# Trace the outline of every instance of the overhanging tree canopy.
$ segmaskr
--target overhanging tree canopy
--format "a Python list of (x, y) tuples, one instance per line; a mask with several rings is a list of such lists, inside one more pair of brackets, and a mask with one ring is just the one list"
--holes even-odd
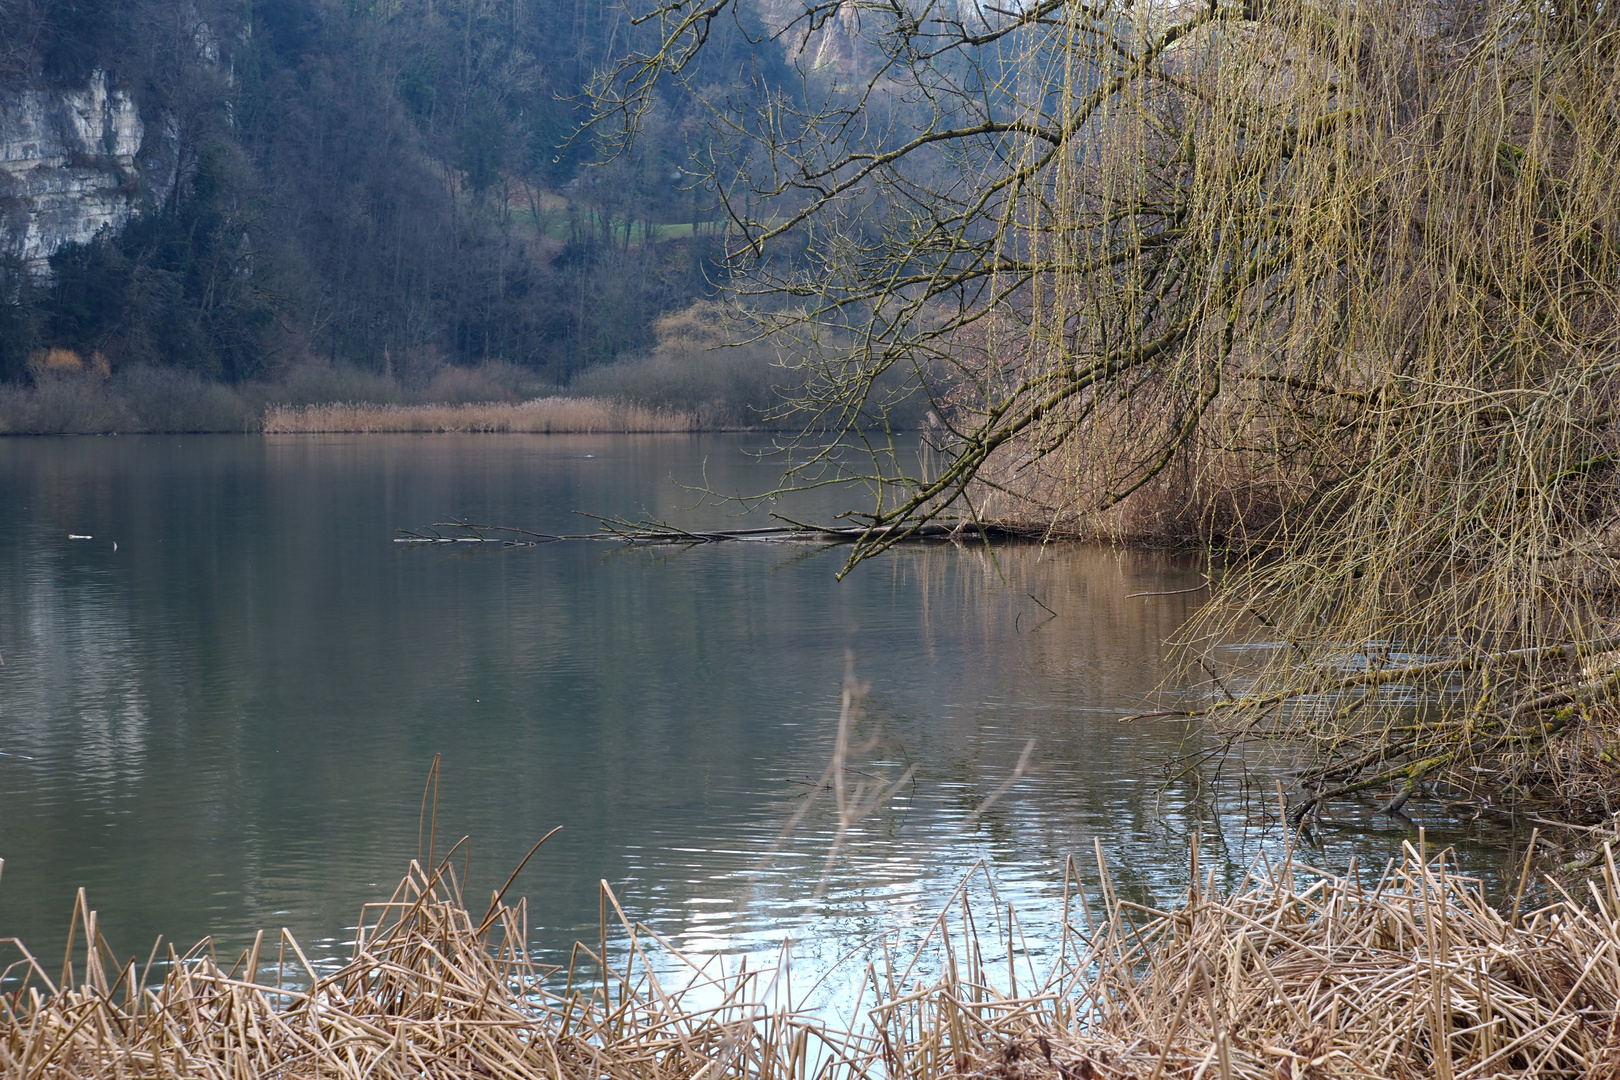
[[(1004, 7), (923, 0), (813, 0), (766, 9), (777, 34), (795, 43), (802, 81), (794, 94), (747, 84), (707, 93), (714, 135), (701, 157), (733, 220), (732, 270), (756, 332), (790, 342), (809, 379), (790, 484), (864, 476), (877, 495), (847, 569), (935, 517), (979, 519), (1036, 506), (1066, 529), (1185, 530), (1251, 555), (1226, 576), (1205, 625), (1222, 633), (1258, 619), (1287, 643), (1273, 670), (1291, 686), (1347, 663), (1397, 669), (1404, 653), (1468, 677), (1461, 695), (1498, 720), (1490, 745), (1500, 750), (1529, 717), (1600, 695), (1613, 679), (1572, 662), (1614, 635), (1620, 548), (1614, 396), (1620, 353), (1620, 24), (1614, 4), (1447, 0), (1422, 4), (1325, 0), (1140, 4), (1054, 0)], [(596, 85), (599, 130), (629, 139), (657, 81), (680, 78), (739, 0), (664, 0), (637, 13), (662, 31), (658, 47), (626, 58)], [(893, 447), (885, 409), (906, 393), (927, 394), (939, 423), (916, 467), (861, 465)], [(1371, 690), (1335, 700), (1330, 716), (1379, 713)], [(1346, 716), (1325, 737), (1339, 747)]]

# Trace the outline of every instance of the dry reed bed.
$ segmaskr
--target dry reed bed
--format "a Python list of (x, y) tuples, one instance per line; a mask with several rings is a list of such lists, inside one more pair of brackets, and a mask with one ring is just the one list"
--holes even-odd
[[(650, 975), (649, 952), (664, 943), (620, 915), (631, 944), (607, 970), (583, 944), (567, 977), (536, 968), (525, 945), (525, 907), (494, 900), (482, 917), (466, 909), (445, 866), (431, 878), (416, 864), (389, 902), (368, 906), (352, 960), (338, 972), (319, 976), (288, 933), (268, 947), (263, 936), (227, 970), (204, 945), (170, 961), (154, 986), (143, 984), (153, 965), (115, 961), (82, 897), (74, 922), (86, 942), (54, 982), (28, 953), (6, 973), (24, 985), (0, 997), (0, 1070), (10, 1077), (385, 1078), (408, 1077), (612, 1080), (842, 1080), (960, 1076), (984, 1080), (1098, 1080), (1102, 1078), (1299, 1080), (1304, 1077), (1608, 1077), (1620, 1067), (1616, 1004), (1620, 988), (1620, 887), (1610, 855), (1601, 886), (1526, 914), (1501, 914), (1485, 903), (1479, 885), (1410, 847), (1375, 883), (1327, 875), (1292, 861), (1248, 876), (1230, 896), (1217, 893), (1212, 873), (1173, 911), (1156, 911), (1118, 897), (1105, 869), (1090, 896), (1070, 864), (1060, 956), (1038, 978), (1011, 913), (973, 911), (960, 895), (940, 916), (911, 967), (884, 959), (867, 967), (855, 1025), (788, 1008), (763, 972), (725, 972), (666, 953)], [(304, 988), (292, 989), (260, 971), (298, 971)]]
[(386, 405), (335, 403), (299, 407), (272, 405), (266, 411), (263, 424), (264, 433), (532, 433), (569, 434), (685, 432), (696, 430), (696, 420), (689, 415), (622, 404), (604, 399), (552, 397), (517, 403)]

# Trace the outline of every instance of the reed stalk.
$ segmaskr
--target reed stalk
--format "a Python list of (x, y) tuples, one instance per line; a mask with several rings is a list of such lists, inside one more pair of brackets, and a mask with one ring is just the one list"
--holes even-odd
[[(1303, 1080), (1316, 1077), (1599, 1078), (1620, 1070), (1620, 889), (1608, 850), (1601, 877), (1579, 901), (1546, 882), (1551, 904), (1505, 916), (1487, 903), (1479, 882), (1459, 875), (1446, 852), (1429, 857), (1420, 843), (1370, 881), (1354, 868), (1340, 877), (1287, 858), (1254, 868), (1227, 894), (1191, 867), (1191, 887), (1170, 911), (1122, 899), (1100, 858), (1089, 889), (1070, 861), (1063, 924), (1038, 968), (1014, 919), (972, 910), (964, 894), (951, 898), (909, 963), (885, 948), (865, 966), (856, 1010), (843, 1020), (803, 1009), (766, 971), (683, 955), (629, 918), (604, 884), (602, 944), (576, 947), (568, 971), (541, 968), (529, 958), (526, 905), (494, 896), (486, 911), (467, 908), (447, 863), (430, 872), (417, 862), (389, 899), (365, 907), (351, 960), (334, 972), (318, 972), (286, 930), (276, 944), (288, 967), (268, 972), (265, 935), (227, 967), (206, 942), (162, 965), (115, 958), (81, 892), (66, 964), (55, 976), (21, 945), (0, 994), (0, 1073), (20, 1080), (184, 1077), (211, 1080), (300, 1077), (635, 1080), (1104, 1080)], [(607, 920), (623, 931), (616, 955), (608, 956)]]

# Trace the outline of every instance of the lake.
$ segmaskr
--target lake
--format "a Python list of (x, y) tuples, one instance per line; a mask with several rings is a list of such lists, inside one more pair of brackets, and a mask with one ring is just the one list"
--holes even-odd
[[(183, 947), (212, 934), (222, 954), (241, 948), (258, 928), (290, 928), (318, 964), (342, 959), (362, 902), (384, 898), (421, 848), (423, 782), (441, 754), (435, 851), (469, 835), (454, 864), (479, 908), (539, 837), (561, 825), (511, 887), (529, 900), (532, 944), (543, 961), (564, 962), (571, 941), (598, 937), (598, 881), (608, 881), (629, 915), (696, 953), (770, 954), (791, 937), (800, 966), (819, 971), (885, 933), (914, 934), (972, 871), (978, 900), (1018, 906), (1033, 937), (1051, 922), (1071, 855), (1091, 879), (1095, 838), (1126, 893), (1167, 904), (1182, 890), (1191, 836), (1229, 882), (1268, 844), (1280, 851), (1274, 784), (1289, 765), (1283, 750), (1228, 763), (1226, 794), (1194, 781), (1167, 782), (1166, 764), (1206, 745), (1201, 732), (1171, 721), (1120, 721), (1157, 701), (1201, 700), (1208, 676), (1181, 672), (1166, 644), (1201, 601), (1194, 558), (1107, 547), (945, 544), (896, 548), (837, 581), (846, 550), (763, 543), (648, 548), (579, 540), (533, 547), (396, 545), (395, 532), (457, 517), (556, 532), (590, 532), (579, 511), (721, 528), (767, 524), (680, 485), (754, 493), (776, 479), (765, 436), (370, 436), (154, 436), (0, 441), (0, 937), (20, 936), (41, 954), (60, 953), (76, 888), (84, 887), (115, 950), (144, 957), (157, 934)], [(1352, 809), (1335, 811), (1312, 858), (1341, 870), (1352, 853), (1379, 869), (1417, 826)], [(850, 731), (842, 821), (821, 781), (834, 751), (846, 671), (865, 687)], [(1433, 817), (1429, 842), (1459, 843), (1470, 868), (1497, 875), (1504, 838)], [(794, 518), (828, 521), (861, 494), (826, 488), (783, 503)]]

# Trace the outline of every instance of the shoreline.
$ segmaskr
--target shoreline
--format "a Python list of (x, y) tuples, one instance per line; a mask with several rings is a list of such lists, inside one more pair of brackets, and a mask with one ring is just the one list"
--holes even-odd
[(250, 412), (240, 400), (226, 414), (169, 417), (166, 422), (147, 423), (134, 410), (101, 403), (102, 407), (52, 410), (50, 400), (19, 402), (15, 391), (9, 402), (0, 401), (0, 436), (167, 434), (714, 434), (769, 430), (764, 428), (705, 424), (699, 415), (675, 410), (653, 409), (606, 399), (555, 395), (514, 402), (387, 404), (342, 401), (295, 405), (271, 403)]
[(602, 399), (553, 396), (517, 403), (493, 403), (398, 405), (320, 404), (297, 407), (271, 404), (263, 414), (262, 434), (317, 434), (454, 433), (479, 434), (523, 433), (534, 434), (604, 434), (705, 433), (696, 416), (680, 412), (649, 409)]
[(695, 394), (650, 394), (636, 385), (565, 390), (501, 367), (447, 371), (425, 386), (413, 386), (389, 377), (344, 369), (306, 367), (269, 382), (219, 383), (185, 371), (139, 367), (108, 374), (101, 368), (38, 376), (31, 384), (0, 384), (0, 435), (268, 433), (659, 433), (775, 430), (770, 423), (753, 423), (757, 413), (740, 401)]

